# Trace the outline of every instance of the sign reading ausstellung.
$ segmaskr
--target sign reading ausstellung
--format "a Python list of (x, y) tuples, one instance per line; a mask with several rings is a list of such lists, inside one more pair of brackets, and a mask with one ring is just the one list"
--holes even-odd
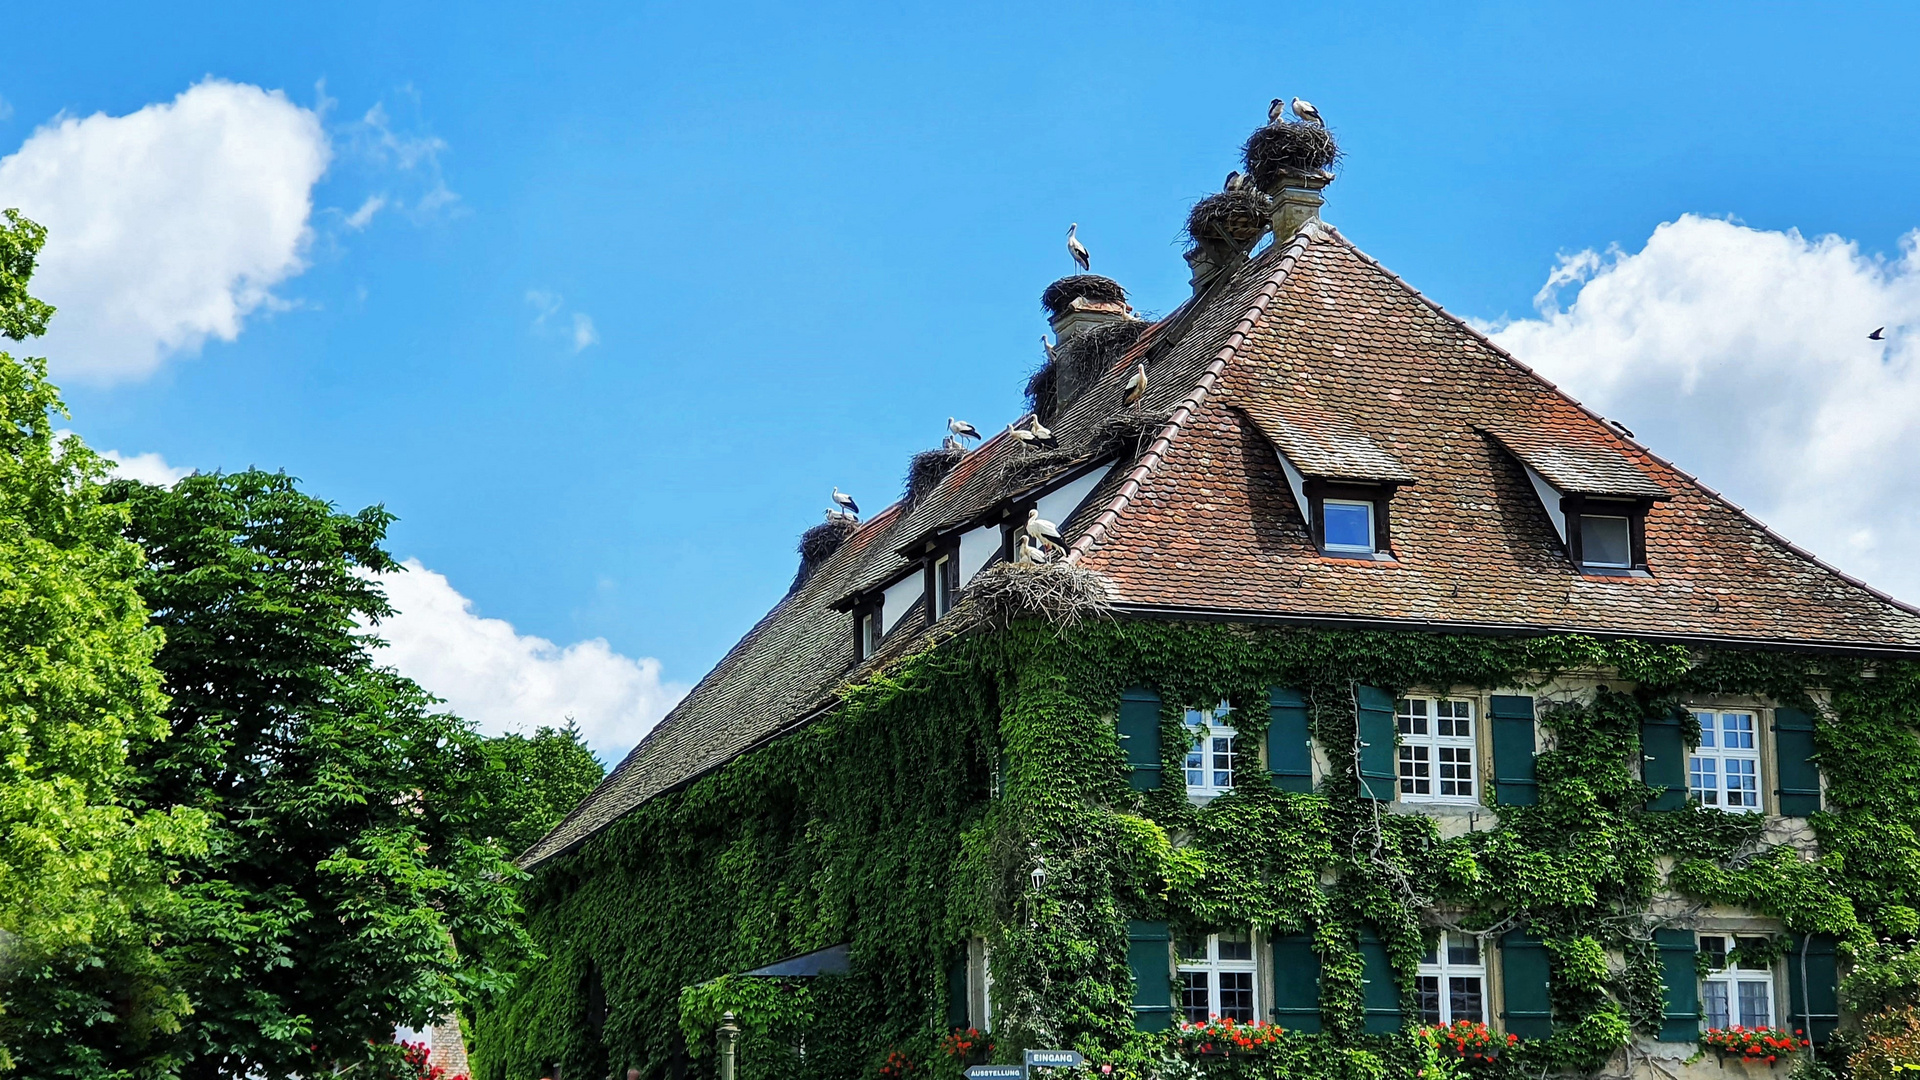
[(966, 1076), (972, 1080), (1025, 1080), (1026, 1070), (1024, 1066), (1010, 1065), (975, 1065), (966, 1069)]
[(1044, 1050), (1030, 1049), (1025, 1052), (1025, 1059), (1027, 1067), (1051, 1067), (1074, 1068), (1084, 1065), (1084, 1057), (1080, 1052), (1071, 1050)]

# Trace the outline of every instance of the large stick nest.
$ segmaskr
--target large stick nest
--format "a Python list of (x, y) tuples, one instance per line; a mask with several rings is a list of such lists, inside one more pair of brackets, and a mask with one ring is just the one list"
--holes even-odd
[(1019, 619), (1041, 618), (1061, 633), (1090, 618), (1112, 618), (1113, 605), (1108, 577), (1065, 561), (1041, 564), (1003, 563), (984, 570), (973, 579), (966, 591), (966, 602), (977, 620), (1002, 629)]
[(1053, 350), (1053, 357), (1030, 377), (1026, 391), (1032, 410), (1045, 417), (1056, 416), (1076, 396), (1112, 367), (1133, 348), (1149, 325), (1143, 320), (1129, 319), (1093, 326), (1069, 338)]
[(1196, 241), (1223, 241), (1243, 250), (1258, 241), (1270, 225), (1273, 208), (1273, 200), (1259, 190), (1244, 188), (1237, 191), (1225, 191), (1207, 197), (1197, 202), (1190, 212), (1186, 227), (1189, 234)]
[(1056, 280), (1044, 290), (1041, 299), (1043, 306), (1051, 315), (1056, 317), (1068, 311), (1076, 298), (1093, 303), (1123, 303), (1127, 300), (1125, 290), (1118, 282), (1104, 276), (1092, 274), (1076, 274)]
[(1243, 160), (1247, 171), (1262, 190), (1273, 191), (1284, 186), (1289, 178), (1328, 169), (1340, 159), (1341, 152), (1331, 132), (1319, 125), (1294, 122), (1283, 122), (1269, 125), (1252, 132), (1243, 148)]
[(799, 569), (789, 591), (796, 590), (805, 584), (813, 574), (844, 542), (859, 526), (857, 519), (843, 514), (833, 513), (824, 521), (806, 530), (799, 540), (798, 549), (801, 559)]
[(1138, 453), (1145, 441), (1158, 434), (1165, 426), (1172, 414), (1170, 410), (1141, 411), (1136, 409), (1116, 412), (1106, 416), (1095, 430), (1090, 443), (1090, 456), (1097, 457), (1114, 454), (1130, 458)]
[(1080, 459), (1082, 455), (1063, 448), (1048, 449), (1035, 447), (1010, 448), (999, 456), (999, 477), (995, 488), (1004, 496), (1015, 494), (1046, 478), (1063, 467)]
[(952, 470), (964, 458), (966, 451), (958, 447), (925, 450), (912, 456), (905, 479), (904, 499), (908, 507), (916, 506), (922, 498), (937, 487)]

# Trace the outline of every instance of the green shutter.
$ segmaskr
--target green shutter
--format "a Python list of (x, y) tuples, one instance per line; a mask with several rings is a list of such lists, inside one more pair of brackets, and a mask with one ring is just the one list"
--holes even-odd
[(1384, 944), (1370, 927), (1362, 927), (1359, 948), (1361, 956), (1364, 982), (1363, 999), (1365, 1011), (1364, 1030), (1371, 1034), (1391, 1034), (1401, 1031), (1400, 987)]
[(1531, 696), (1495, 695), (1491, 697), (1489, 716), (1494, 760), (1495, 787), (1498, 804), (1513, 806), (1529, 806), (1538, 804), (1538, 787), (1535, 771), (1535, 717), (1534, 700)]
[(1681, 929), (1657, 929), (1653, 934), (1664, 989), (1661, 1027), (1659, 1037), (1661, 1041), (1693, 1043), (1698, 1040), (1701, 1018), (1698, 996), (1698, 974), (1696, 966), (1697, 938), (1693, 931)]
[(1834, 1033), (1838, 1023), (1837, 968), (1834, 937), (1817, 933), (1808, 943), (1800, 934), (1789, 935), (1789, 947), (1781, 962), (1787, 966), (1789, 986), (1789, 1026), (1803, 1031), (1816, 1042), (1823, 1043)]
[(1275, 1022), (1287, 1030), (1316, 1035), (1322, 1030), (1319, 1003), (1319, 979), (1321, 960), (1314, 948), (1310, 935), (1301, 934), (1274, 938), (1271, 949), (1276, 1001), (1272, 1011)]
[(1131, 788), (1142, 791), (1155, 790), (1161, 786), (1162, 772), (1160, 729), (1161, 698), (1153, 690), (1135, 686), (1121, 694), (1118, 723), (1118, 733), (1129, 767)]
[(1397, 784), (1396, 767), (1396, 725), (1393, 699), (1384, 691), (1370, 686), (1356, 686), (1356, 720), (1360, 745), (1359, 755), (1360, 791), (1363, 797), (1381, 801), (1392, 801)]
[(1550, 964), (1547, 951), (1541, 940), (1521, 930), (1513, 930), (1502, 936), (1501, 944), (1504, 1007), (1501, 1014), (1508, 1032), (1524, 1038), (1546, 1038), (1552, 1034), (1551, 1008), (1549, 994)]
[(949, 1028), (965, 1028), (971, 1026), (968, 979), (968, 950), (966, 944), (962, 942), (949, 966), (947, 976), (947, 1021)]
[(1776, 708), (1774, 712), (1774, 735), (1779, 785), (1777, 789), (1778, 813), (1784, 816), (1807, 816), (1821, 809), (1819, 769), (1815, 761), (1815, 720), (1809, 713), (1793, 708)]
[(1134, 981), (1133, 1010), (1136, 1029), (1144, 1031), (1160, 1031), (1168, 1029), (1172, 1022), (1170, 931), (1167, 923), (1133, 920), (1129, 924), (1128, 965)]
[(1687, 779), (1687, 751), (1680, 718), (1645, 719), (1641, 726), (1644, 780), (1649, 786), (1660, 789), (1648, 803), (1648, 809), (1659, 811), (1680, 809), (1685, 806), (1688, 794)]
[(1312, 762), (1306, 705), (1303, 697), (1296, 691), (1277, 687), (1270, 690), (1270, 717), (1267, 735), (1268, 768), (1273, 786), (1278, 789), (1296, 792), (1312, 792)]

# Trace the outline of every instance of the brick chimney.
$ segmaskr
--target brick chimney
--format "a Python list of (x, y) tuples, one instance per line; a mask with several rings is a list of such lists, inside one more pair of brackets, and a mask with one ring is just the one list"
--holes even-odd
[(1296, 232), (1309, 221), (1318, 219), (1320, 209), (1326, 201), (1321, 192), (1334, 177), (1323, 169), (1309, 173), (1295, 173), (1288, 176), (1275, 196), (1275, 204), (1272, 218), (1275, 243), (1283, 243), (1291, 239)]

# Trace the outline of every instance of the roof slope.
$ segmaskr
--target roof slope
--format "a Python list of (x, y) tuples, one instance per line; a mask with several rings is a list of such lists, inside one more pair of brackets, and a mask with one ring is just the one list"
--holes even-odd
[[(1630, 440), (1359, 252), (1329, 227), (1317, 227), (1267, 313), (1099, 542), (1080, 555), (1082, 565), (1113, 577), (1123, 605), (1327, 620), (1645, 635), (1676, 639), (1920, 650), (1920, 614), (1814, 560), (1693, 479)], [(1270, 441), (1248, 414), (1328, 415), (1351, 424), (1417, 479), (1392, 499), (1394, 561), (1367, 562), (1321, 556), (1312, 546)], [(1569, 451), (1557, 467), (1585, 466), (1587, 485), (1673, 496), (1655, 505), (1646, 520), (1650, 577), (1598, 577), (1576, 573), (1518, 463), (1486, 431), (1533, 455), (1556, 447)]]
[[(1610, 426), (1362, 254), (1331, 228), (1311, 222), (1157, 324), (1051, 424), (1061, 449), (1043, 453), (1002, 434), (985, 441), (914, 505), (896, 504), (863, 524), (806, 582), (783, 598), (556, 829), (521, 857), (529, 868), (568, 850), (654, 796), (688, 782), (830, 707), (847, 680), (910, 650), (930, 631), (903, 623), (875, 658), (855, 666), (851, 618), (835, 602), (895, 581), (915, 564), (903, 547), (1011, 510), (1017, 497), (1110, 458), (1121, 461), (1061, 527), (1081, 564), (1112, 577), (1122, 604), (1140, 611), (1535, 632), (1566, 631), (1920, 652), (1920, 614), (1824, 565)], [(1646, 522), (1651, 578), (1596, 578), (1574, 572), (1515, 455), (1572, 485), (1659, 497)], [(1279, 464), (1276, 445), (1330, 473), (1410, 481), (1393, 499), (1394, 562), (1322, 558), (1312, 546)], [(1139, 359), (1150, 358), (1151, 386), (1137, 407), (1121, 407), (1121, 389)]]

